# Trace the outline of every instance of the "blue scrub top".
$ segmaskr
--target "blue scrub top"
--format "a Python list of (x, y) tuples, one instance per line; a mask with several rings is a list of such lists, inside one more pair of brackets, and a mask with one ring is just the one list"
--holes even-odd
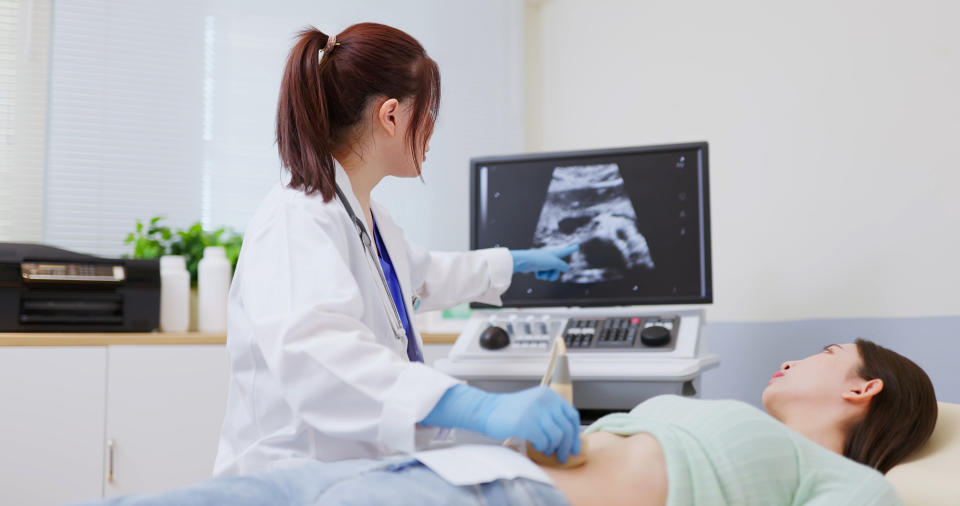
[(374, 234), (379, 256), (380, 264), (408, 338), (407, 347), (407, 354), (411, 362), (424, 362), (421, 351), (417, 345), (417, 341), (412, 331), (403, 296), (399, 282), (388, 252), (384, 244), (375, 220), (373, 217)]

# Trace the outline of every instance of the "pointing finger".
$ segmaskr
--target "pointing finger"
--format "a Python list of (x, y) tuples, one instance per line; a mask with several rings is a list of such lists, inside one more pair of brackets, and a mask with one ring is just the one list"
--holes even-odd
[(579, 244), (575, 244), (553, 250), (553, 253), (559, 258), (563, 258), (568, 256), (579, 249)]

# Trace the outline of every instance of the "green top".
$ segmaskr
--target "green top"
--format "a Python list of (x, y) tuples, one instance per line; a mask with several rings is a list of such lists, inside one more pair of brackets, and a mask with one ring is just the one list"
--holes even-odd
[(642, 432), (652, 434), (659, 442), (665, 456), (668, 479), (668, 505), (865, 505), (903, 505), (902, 501), (881, 473), (828, 450), (804, 437), (762, 411), (745, 403), (728, 400), (701, 400), (665, 395), (652, 398), (640, 404), (629, 413), (618, 413), (605, 416), (586, 429), (586, 433), (602, 431), (626, 436)]

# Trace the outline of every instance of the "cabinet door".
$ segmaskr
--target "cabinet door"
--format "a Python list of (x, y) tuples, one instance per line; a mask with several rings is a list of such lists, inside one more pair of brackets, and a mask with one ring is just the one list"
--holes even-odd
[(104, 426), (106, 353), (105, 347), (73, 348), (43, 347), (2, 347), (0, 351), (0, 504), (19, 505), (48, 505), (100, 498), (102, 493), (103, 435)]
[(211, 478), (219, 434), (225, 410), (228, 381), (228, 365), (226, 349), (223, 345), (139, 346), (110, 346), (108, 350), (106, 451), (104, 496), (108, 497), (125, 494), (166, 491)]

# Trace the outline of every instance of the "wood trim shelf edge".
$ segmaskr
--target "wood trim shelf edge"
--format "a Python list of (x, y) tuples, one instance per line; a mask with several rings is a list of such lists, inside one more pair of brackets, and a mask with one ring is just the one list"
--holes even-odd
[[(106, 332), (74, 333), (13, 332), (11, 333), (0, 333), (0, 347), (87, 346), (131, 345), (225, 345), (227, 336), (221, 333), (175, 332), (112, 333)], [(458, 334), (423, 333), (421, 336), (425, 344), (454, 344)]]

